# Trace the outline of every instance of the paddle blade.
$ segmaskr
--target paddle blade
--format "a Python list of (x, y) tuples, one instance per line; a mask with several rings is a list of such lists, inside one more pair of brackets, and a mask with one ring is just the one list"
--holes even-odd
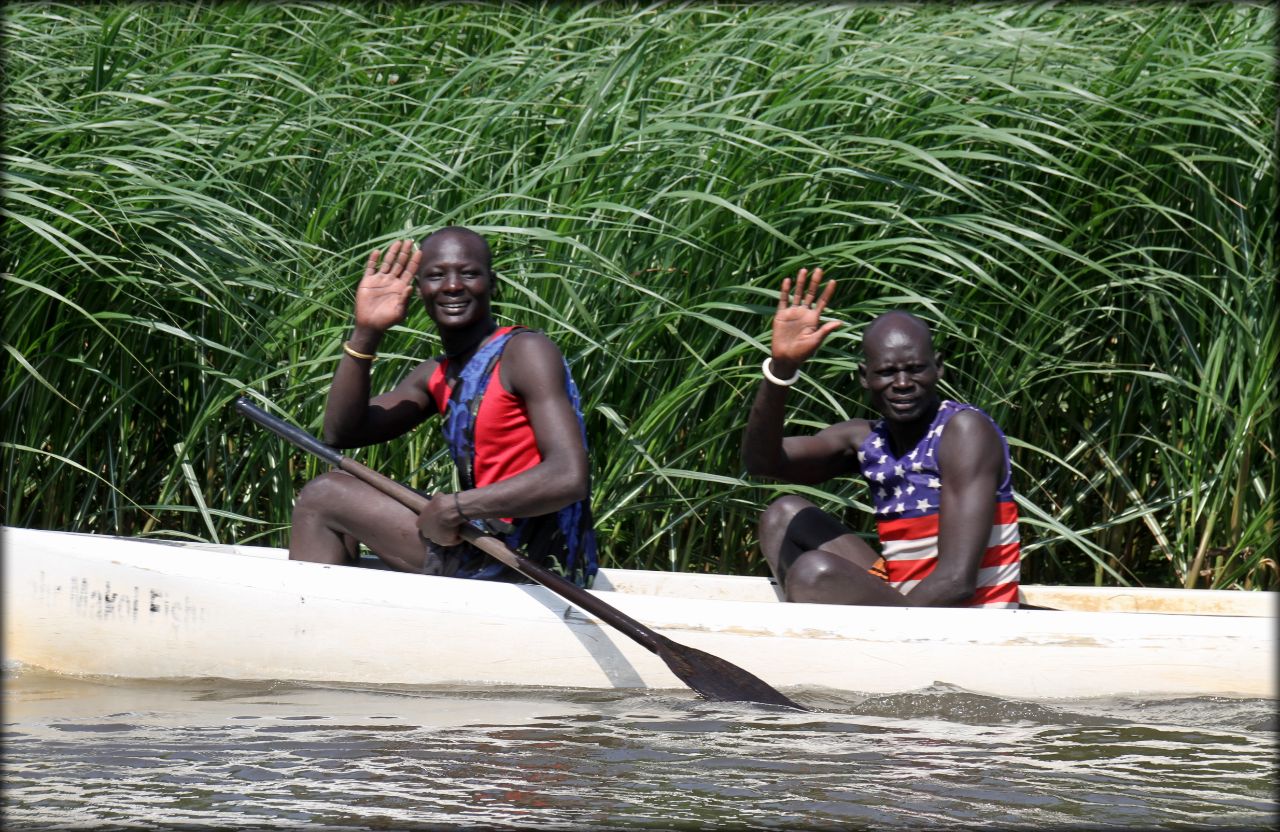
[(753, 674), (721, 658), (659, 636), (658, 655), (673, 673), (701, 696), (710, 701), (738, 701), (787, 707), (804, 711), (808, 710), (790, 699)]

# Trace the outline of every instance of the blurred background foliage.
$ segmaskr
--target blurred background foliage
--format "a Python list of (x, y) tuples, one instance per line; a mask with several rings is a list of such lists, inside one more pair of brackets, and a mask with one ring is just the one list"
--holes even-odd
[[(315, 432), (368, 250), (451, 223), (479, 229), (495, 246), (501, 319), (545, 329), (567, 353), (582, 388), (593, 452), (594, 498), (607, 566), (768, 574), (756, 550), (755, 515), (778, 493), (800, 490), (869, 532), (865, 490), (853, 480), (798, 490), (745, 479), (737, 450), (781, 277), (818, 264), (841, 283), (832, 314), (845, 321), (792, 390), (791, 431), (870, 413), (854, 376), (861, 329), (880, 310), (905, 306), (931, 321), (950, 366), (945, 394), (985, 407), (1011, 436), (1024, 525), (1026, 581), (1264, 588), (1277, 586), (1275, 10), (1268, 4), (333, 3), (9, 3), (4, 6), (2, 506), (6, 525), (286, 545), (291, 499), (322, 466), (238, 418), (228, 405), (242, 390)], [(431, 425), (358, 458), (418, 488), (452, 487), (438, 430)], [(385, 342), (373, 384), (384, 389), (439, 345), (418, 308)]]

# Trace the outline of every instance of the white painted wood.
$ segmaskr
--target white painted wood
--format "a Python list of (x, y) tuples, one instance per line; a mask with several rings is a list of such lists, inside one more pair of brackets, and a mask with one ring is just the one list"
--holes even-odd
[[(681, 688), (681, 684), (657, 657), (540, 586), (498, 584), (292, 562), (282, 549), (167, 542), (7, 528), (3, 530), (4, 657), (59, 672), (145, 678), (209, 677), (422, 685), (447, 684)], [(1175, 606), (1180, 612), (906, 609), (781, 603), (769, 579), (604, 569), (593, 590), (609, 603), (674, 640), (732, 661), (781, 689), (818, 686), (858, 692), (900, 692), (940, 682), (1002, 696), (1046, 698), (1131, 694), (1276, 696), (1275, 593), (1026, 587), (1031, 604), (1136, 610)]]

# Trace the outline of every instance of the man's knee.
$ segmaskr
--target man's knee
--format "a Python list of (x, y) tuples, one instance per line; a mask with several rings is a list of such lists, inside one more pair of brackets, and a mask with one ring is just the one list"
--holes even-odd
[(811, 502), (804, 498), (794, 495), (788, 495), (779, 498), (768, 505), (761, 516), (759, 524), (760, 539), (774, 538), (785, 534), (787, 528), (799, 513), (814, 506)]
[(788, 601), (819, 601), (830, 594), (829, 582), (844, 565), (839, 556), (818, 549), (801, 554), (791, 565), (791, 569), (787, 573), (787, 584), (784, 589)]
[(327, 512), (338, 506), (347, 504), (352, 498), (352, 487), (359, 481), (349, 474), (338, 471), (331, 471), (319, 475), (311, 480), (301, 489), (295, 501), (294, 512)]

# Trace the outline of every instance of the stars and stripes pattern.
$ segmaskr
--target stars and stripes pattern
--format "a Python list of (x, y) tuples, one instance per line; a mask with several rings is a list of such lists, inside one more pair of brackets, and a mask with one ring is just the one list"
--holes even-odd
[[(890, 584), (903, 593), (909, 591), (935, 568), (938, 552), (938, 526), (941, 484), (937, 455), (944, 427), (956, 413), (970, 409), (990, 420), (986, 413), (970, 405), (944, 400), (926, 436), (914, 448), (895, 458), (884, 421), (876, 422), (858, 452), (860, 467), (871, 493), (880, 541)], [(1018, 604), (1020, 544), (1017, 509), (1013, 498), (1008, 443), (998, 426), (992, 421), (1002, 442), (1005, 475), (997, 490), (997, 503), (984, 556), (979, 569), (976, 592), (964, 605), (977, 607), (1016, 608)]]

